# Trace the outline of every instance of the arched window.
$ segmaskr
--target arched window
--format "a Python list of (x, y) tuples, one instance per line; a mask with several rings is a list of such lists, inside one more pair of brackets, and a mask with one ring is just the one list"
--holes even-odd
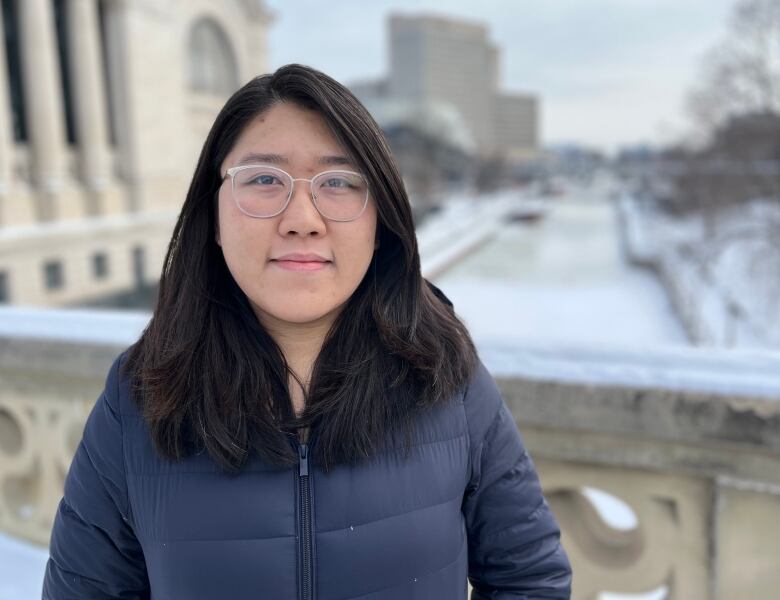
[(195, 23), (191, 30), (189, 42), (189, 86), (196, 91), (223, 95), (231, 93), (238, 88), (238, 77), (236, 61), (229, 39), (220, 26), (210, 18), (202, 18)]

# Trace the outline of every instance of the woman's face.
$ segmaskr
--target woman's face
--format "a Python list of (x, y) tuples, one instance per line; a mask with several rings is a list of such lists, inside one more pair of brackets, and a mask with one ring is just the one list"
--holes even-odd
[[(330, 325), (362, 280), (370, 264), (375, 247), (377, 220), (376, 208), (371, 196), (363, 213), (354, 221), (340, 222), (326, 220), (316, 209), (312, 201), (309, 181), (295, 181), (289, 203), (283, 213), (270, 218), (253, 218), (241, 212), (233, 198), (230, 177), (226, 177), (219, 189), (217, 239), (232, 276), (248, 298), (260, 322), (273, 330), (288, 324), (320, 323)], [(221, 167), (223, 177), (228, 168), (243, 164), (268, 164), (284, 170), (294, 178), (310, 178), (323, 171), (334, 169), (357, 171), (319, 114), (290, 103), (278, 103), (249, 122)], [(316, 254), (326, 261), (318, 264), (279, 260), (289, 254)]]

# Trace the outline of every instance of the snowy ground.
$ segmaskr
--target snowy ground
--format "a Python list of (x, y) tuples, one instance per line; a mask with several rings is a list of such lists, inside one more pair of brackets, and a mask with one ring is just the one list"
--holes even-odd
[(35, 545), (20, 541), (7, 535), (0, 533), (0, 600), (32, 600), (41, 597), (41, 587), (48, 554), (47, 550)]

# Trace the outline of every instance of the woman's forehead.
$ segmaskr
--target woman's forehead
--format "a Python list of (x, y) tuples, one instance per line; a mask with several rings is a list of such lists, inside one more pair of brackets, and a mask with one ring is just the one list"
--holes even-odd
[(312, 143), (339, 147), (339, 143), (329, 126), (324, 116), (317, 111), (312, 109), (301, 108), (293, 104), (282, 102), (274, 105), (249, 120), (238, 139), (246, 139), (251, 140), (264, 139), (279, 144), (295, 140), (297, 144), (302, 140)]
[[(250, 164), (269, 164), (283, 168), (290, 165), (292, 161), (290, 157), (285, 155), (274, 153), (268, 153), (249, 151), (236, 159), (234, 166)], [(321, 155), (317, 157), (313, 157), (316, 164), (325, 167), (329, 167), (350, 166), (352, 163), (348, 156), (341, 154), (333, 154), (331, 155)]]
[(305, 163), (309, 166), (339, 167), (352, 165), (353, 163), (336, 138), (321, 115), (315, 111), (280, 102), (253, 118), (242, 131), (228, 157), (229, 166), (260, 163), (271, 164), (282, 167)]

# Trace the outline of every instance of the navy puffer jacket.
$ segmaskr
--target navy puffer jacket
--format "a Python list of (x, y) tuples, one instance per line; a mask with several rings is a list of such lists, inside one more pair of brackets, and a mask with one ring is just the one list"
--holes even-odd
[[(205, 452), (175, 463), (156, 456), (147, 428), (131, 398), (129, 382), (119, 374), (120, 357), (111, 368), (104, 391), (90, 415), (67, 478), (53, 528), (43, 590), (43, 599), (150, 598), (156, 600), (228, 599), (232, 600), (285, 599), (337, 600), (466, 599), (468, 575), (475, 599), (570, 598), (571, 570), (559, 540), (559, 529), (544, 499), (532, 461), (523, 446), (517, 428), (489, 373), (480, 362), (469, 388), (451, 402), (421, 416), (415, 426), (412, 451), (408, 456), (392, 445), (359, 466), (340, 466), (326, 474), (307, 458), (307, 445), (299, 445), (299, 466), (282, 470), (253, 459), (237, 476), (224, 475)], [(316, 445), (316, 428), (309, 442)]]

